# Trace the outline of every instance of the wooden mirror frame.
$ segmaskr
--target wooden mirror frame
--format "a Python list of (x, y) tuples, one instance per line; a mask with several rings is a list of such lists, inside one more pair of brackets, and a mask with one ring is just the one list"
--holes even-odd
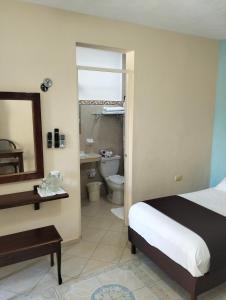
[(40, 93), (34, 93), (12, 92), (0, 92), (0, 100), (19, 100), (17, 101), (23, 100), (32, 101), (32, 112), (33, 124), (34, 146), (34, 151), (35, 165), (36, 167), (34, 171), (24, 172), (24, 173), (0, 175), (0, 184), (14, 182), (29, 180), (42, 178), (44, 177), (43, 154), (42, 128), (41, 116)]

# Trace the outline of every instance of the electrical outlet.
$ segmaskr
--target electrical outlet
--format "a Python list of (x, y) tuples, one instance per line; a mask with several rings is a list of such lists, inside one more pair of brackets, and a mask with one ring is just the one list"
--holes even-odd
[(86, 143), (87, 145), (91, 145), (94, 144), (94, 139), (92, 138), (86, 138)]
[(175, 181), (178, 182), (183, 180), (183, 176), (181, 175), (176, 175), (174, 178)]

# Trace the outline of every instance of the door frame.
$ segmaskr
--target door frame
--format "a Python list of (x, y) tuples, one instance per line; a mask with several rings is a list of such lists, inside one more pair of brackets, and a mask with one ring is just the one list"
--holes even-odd
[[(79, 104), (78, 81), (78, 71), (86, 69), (87, 70), (94, 71), (107, 72), (124, 73), (126, 76), (126, 90), (125, 113), (125, 118), (124, 125), (125, 123), (124, 134), (124, 175), (125, 179), (124, 184), (124, 215), (125, 225), (128, 225), (128, 213), (130, 208), (133, 203), (133, 126), (134, 104), (134, 59), (135, 53), (133, 50), (129, 51), (111, 47), (92, 45), (93, 44), (76, 43), (76, 47), (80, 46), (84, 47), (88, 47), (105, 50), (106, 51), (115, 51), (120, 52), (126, 55), (126, 68), (120, 70), (114, 69), (87, 67), (80, 66), (75, 63), (76, 77), (76, 83), (77, 107), (79, 112)], [(81, 217), (81, 189), (79, 188), (80, 212)], [(79, 169), (79, 187), (80, 187), (81, 174)], [(77, 137), (78, 142), (79, 140), (80, 130), (78, 130)], [(78, 153), (80, 154), (80, 142), (79, 145), (79, 149)], [(80, 216), (80, 225), (81, 223), (81, 218)], [(77, 115), (79, 119), (79, 114), (77, 114)], [(81, 224), (80, 226), (80, 232), (81, 230)], [(79, 163), (80, 161), (80, 156), (79, 157)]]

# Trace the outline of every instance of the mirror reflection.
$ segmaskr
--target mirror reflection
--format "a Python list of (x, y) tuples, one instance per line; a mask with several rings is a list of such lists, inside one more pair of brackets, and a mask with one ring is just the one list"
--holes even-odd
[(15, 174), (35, 171), (36, 168), (34, 144), (33, 125), (32, 101), (22, 100), (0, 100), (0, 176), (5, 175), (11, 174)]

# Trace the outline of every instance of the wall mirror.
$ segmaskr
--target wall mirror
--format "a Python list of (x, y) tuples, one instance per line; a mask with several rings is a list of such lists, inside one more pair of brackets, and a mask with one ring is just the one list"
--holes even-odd
[(0, 92), (0, 183), (5, 183), (40, 178), (44, 177), (43, 158), (42, 129), (41, 124), (40, 93), (36, 93)]

